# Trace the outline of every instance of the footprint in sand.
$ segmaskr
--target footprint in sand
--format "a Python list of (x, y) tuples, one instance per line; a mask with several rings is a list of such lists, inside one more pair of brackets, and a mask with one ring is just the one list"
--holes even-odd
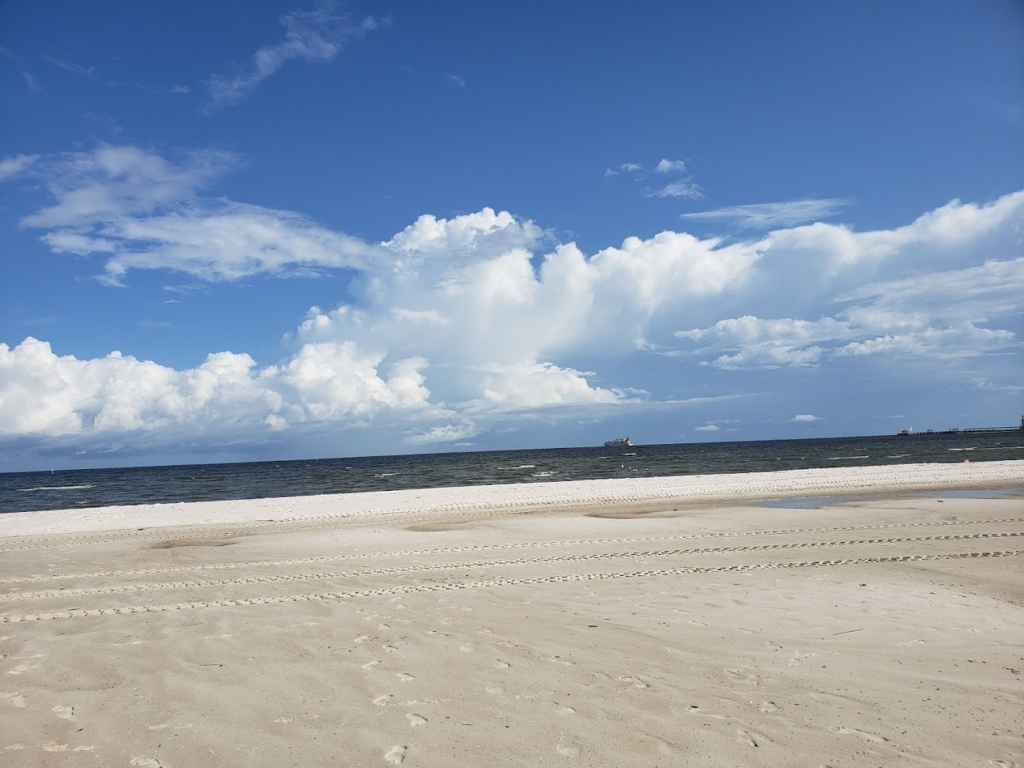
[(10, 701), (15, 707), (22, 708), (26, 707), (26, 699), (17, 692), (0, 692), (0, 700)]
[(360, 644), (366, 642), (372, 638), (368, 635), (363, 635), (354, 639), (355, 644)]
[(50, 740), (40, 745), (43, 750), (47, 752), (63, 752), (68, 750), (68, 745), (59, 743), (54, 740)]
[(410, 726), (415, 727), (421, 726), (427, 723), (428, 721), (426, 718), (420, 715), (411, 713), (406, 715), (410, 722)]
[(397, 677), (398, 676), (401, 682), (409, 682), (416, 679), (413, 675), (406, 673), (397, 673)]
[(755, 672), (753, 667), (744, 667), (740, 668), (730, 668), (723, 670), (729, 677), (735, 681), (755, 685), (759, 685), (759, 675)]
[(394, 746), (385, 756), (385, 760), (391, 764), (399, 764), (404, 761), (406, 753), (406, 746)]
[(569, 715), (575, 715), (576, 711), (573, 707), (565, 705), (557, 705), (556, 712), (560, 715), (566, 716)]
[(493, 665), (494, 668), (501, 669), (506, 669), (510, 668), (510, 664), (506, 662), (500, 660), (496, 660)]
[(362, 668), (369, 671), (372, 671), (374, 667), (382, 663), (378, 660), (373, 660), (362, 665)]
[(485, 689), (488, 694), (495, 695), (500, 695), (504, 694), (504, 689), (499, 686), (490, 686)]
[(52, 708), (52, 710), (57, 717), (71, 721), (75, 721), (74, 710), (73, 706), (67, 706), (59, 705)]
[(557, 747), (557, 751), (564, 756), (572, 758), (579, 757), (582, 751), (580, 747), (573, 745), (569, 745), (559, 744)]
[(802, 665), (803, 660), (817, 656), (817, 653), (801, 653), (797, 649), (787, 664), (790, 668), (797, 667)]
[(556, 655), (549, 658), (549, 661), (560, 664), (569, 666), (574, 665), (574, 662), (564, 659), (560, 656)]
[(461, 647), (460, 646), (460, 651), (466, 653), (472, 653), (474, 649), (473, 649), (472, 645), (465, 645)]
[(778, 707), (773, 703), (775, 702), (766, 701), (761, 703), (760, 710), (763, 713), (773, 713), (777, 711)]
[(392, 653), (397, 652), (399, 649), (395, 646), (388, 644), (382, 645), (382, 647), (386, 652)]
[(636, 688), (640, 689), (644, 689), (649, 688), (648, 684), (638, 678), (630, 676), (620, 676), (616, 679), (621, 682), (625, 682), (632, 683)]
[(133, 756), (129, 764), (134, 767), (139, 768), (163, 768), (161, 763), (157, 759), (143, 757)]
[(761, 743), (767, 740), (766, 737), (758, 733), (753, 733), (743, 730), (737, 730), (737, 739), (740, 743), (755, 747), (760, 747)]
[(393, 696), (389, 694), (385, 694), (380, 696), (373, 700), (373, 704), (382, 707), (391, 705), (393, 700)]

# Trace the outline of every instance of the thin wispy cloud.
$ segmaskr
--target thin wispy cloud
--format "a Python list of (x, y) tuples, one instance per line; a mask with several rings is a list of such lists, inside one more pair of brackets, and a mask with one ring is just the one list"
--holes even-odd
[(681, 214), (681, 219), (693, 221), (721, 222), (735, 230), (767, 230), (779, 227), (790, 227), (831, 217), (835, 215), (842, 209), (852, 204), (852, 200), (840, 198), (810, 198), (798, 200), (759, 204), (728, 206), (706, 211)]
[(119, 123), (108, 113), (104, 112), (86, 112), (83, 116), (88, 120), (101, 126), (112, 134), (116, 135), (122, 133), (123, 129)]
[(25, 69), (22, 63), (22, 58), (4, 46), (0, 46), (0, 56), (2, 56), (12, 63), (22, 76), (29, 90), (41, 94), (45, 94), (45, 91), (32, 73)]
[(176, 94), (186, 94), (191, 92), (191, 88), (186, 85), (176, 85), (168, 87), (154, 86), (133, 82), (112, 80), (102, 77), (94, 66), (87, 67), (76, 62), (45, 55), (42, 58), (61, 70), (104, 86), (139, 90), (161, 95)]
[(297, 11), (283, 15), (279, 20), (285, 28), (284, 38), (278, 43), (262, 47), (253, 54), (251, 66), (245, 67), (236, 66), (232, 73), (213, 74), (208, 83), (209, 100), (207, 110), (237, 105), (248, 96), (265, 80), (273, 75), (290, 61), (301, 60), (310, 63), (328, 63), (334, 60), (348, 42), (361, 37), (387, 23), (387, 19), (379, 21), (369, 16), (357, 23), (352, 23), (347, 16), (335, 15), (329, 8), (310, 11)]
[(38, 159), (39, 155), (18, 155), (16, 156), (0, 159), (0, 182), (17, 177), (23, 173), (33, 165)]
[(692, 177), (678, 180), (656, 189), (647, 189), (644, 193), (646, 197), (663, 198), (686, 199), (701, 199), (704, 195), (701, 187), (693, 181)]
[(445, 82), (449, 85), (456, 87), (462, 88), (466, 87), (466, 80), (462, 76), (455, 74), (445, 74)]

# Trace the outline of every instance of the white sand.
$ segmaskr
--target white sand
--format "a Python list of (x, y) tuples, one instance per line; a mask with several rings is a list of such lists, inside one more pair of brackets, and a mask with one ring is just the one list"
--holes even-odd
[[(1024, 461), (547, 484), (0, 515), (0, 762), (4, 766), (509, 766), (1024, 766), (1024, 685), (1024, 503), (1019, 495), (985, 499), (918, 494), (924, 490), (998, 487), (1024, 490)], [(817, 508), (762, 508), (750, 499), (840, 494), (871, 497)]]

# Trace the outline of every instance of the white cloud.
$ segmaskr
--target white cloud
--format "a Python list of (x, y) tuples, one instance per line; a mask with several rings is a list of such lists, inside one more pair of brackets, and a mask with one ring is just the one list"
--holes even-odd
[(720, 427), (715, 424), (707, 424), (703, 426), (696, 427), (694, 431), (701, 432), (713, 432), (720, 431), (722, 427)]
[(776, 228), (793, 226), (834, 216), (840, 209), (850, 204), (850, 200), (835, 198), (824, 199), (810, 198), (801, 200), (771, 203), (729, 206), (707, 211), (682, 214), (680, 219), (692, 221), (721, 221), (738, 230), (756, 230), (765, 231)]
[(358, 266), (379, 249), (359, 239), (325, 229), (297, 213), (198, 197), (197, 192), (226, 170), (241, 163), (235, 155), (220, 151), (191, 151), (169, 159), (135, 147), (103, 145), (90, 152), (72, 153), (40, 161), (56, 204), (22, 218), (22, 226), (51, 230), (41, 237), (54, 252), (81, 255), (103, 254), (107, 257), (103, 282), (120, 286), (130, 269), (162, 269), (187, 273), (208, 281), (223, 281), (260, 273), (280, 275)]
[(683, 173), (686, 169), (686, 163), (682, 160), (675, 160), (661, 159), (653, 171), (657, 173), (667, 174), (671, 173)]
[(115, 352), (103, 358), (85, 360), (54, 354), (49, 344), (30, 337), (13, 349), (0, 343), (0, 433), (10, 435), (60, 435), (86, 438), (140, 431), (157, 441), (164, 432), (168, 441), (192, 439), (205, 434), (260, 433), (261, 428), (275, 431), (306, 422), (331, 422), (404, 415), (430, 416), (444, 413), (430, 404), (422, 372), (427, 362), (413, 357), (393, 363), (386, 379), (379, 372), (384, 355), (367, 351), (350, 342), (305, 345), (286, 362), (259, 370), (250, 355), (224, 352), (210, 354), (200, 367), (179, 371)]
[(22, 219), (22, 226), (43, 228), (90, 227), (134, 214), (146, 214), (160, 207), (192, 198), (196, 191), (229, 168), (238, 165), (239, 159), (233, 154), (216, 150), (202, 150), (185, 152), (171, 160), (135, 147), (102, 145), (89, 152), (69, 153), (40, 161), (49, 192), (57, 201), (56, 205), (41, 210)]
[(466, 80), (462, 76), (455, 74), (445, 74), (445, 80), (447, 84), (461, 88), (466, 87)]
[(880, 230), (857, 233), (845, 226), (817, 223), (771, 233), (769, 249), (785, 253), (812, 253), (830, 269), (834, 270), (859, 264), (873, 264), (920, 246), (926, 246), (934, 252), (950, 251), (963, 243), (980, 237), (998, 228), (1008, 220), (1019, 217), (1024, 207), (1024, 191), (1005, 195), (986, 205), (966, 204), (956, 200), (921, 216), (912, 223), (892, 230)]
[[(164, 155), (130, 146), (44, 157), (25, 167), (24, 178), (45, 180), (53, 204), (29, 214), (21, 222), (38, 229), (52, 251), (95, 257), (108, 283), (128, 282), (133, 269), (184, 272), (195, 279), (174, 288), (186, 303), (190, 292), (216, 290), (215, 283), (249, 275), (296, 276), (342, 269), (354, 272), (341, 304), (317, 306), (282, 340), (282, 360), (258, 365), (248, 354), (217, 352), (203, 366), (182, 371), (116, 354), (94, 360), (55, 356), (43, 341), (4, 348), (0, 367), (0, 433), (96, 443), (143, 433), (146, 441), (184, 444), (218, 432), (230, 440), (279, 440), (298, 431), (363, 427), (389, 429), (390, 445), (451, 445), (532, 419), (579, 421), (582, 408), (591, 418), (708, 405), (724, 382), (757, 380), (736, 372), (757, 369), (799, 369), (786, 383), (820, 380), (829, 372), (898, 377), (912, 359), (918, 378), (940, 372), (978, 393), (973, 381), (1012, 382), (1007, 365), (1018, 358), (1024, 259), (1019, 254), (1019, 230), (1024, 225), (1024, 192), (983, 205), (952, 203), (904, 227), (863, 233), (824, 224), (777, 231), (761, 238), (702, 238), (672, 230), (589, 251), (572, 242), (559, 242), (552, 229), (492, 207), (448, 218), (426, 214), (376, 242), (363, 241), (297, 214), (211, 197), (204, 190), (239, 159), (223, 152)], [(767, 415), (782, 420), (811, 405), (792, 399)], [(759, 377), (781, 381), (785, 370)]]
[(17, 177), (23, 173), (38, 160), (39, 155), (17, 155), (0, 160), (0, 182)]
[(791, 419), (790, 422), (804, 423), (813, 422), (821, 420), (819, 417), (811, 414), (798, 414)]
[(839, 348), (833, 354), (838, 357), (886, 354), (900, 357), (915, 356), (936, 359), (947, 359), (968, 358), (1019, 346), (1014, 333), (1008, 330), (995, 330), (977, 327), (969, 322), (945, 328), (930, 328), (916, 332), (883, 336), (850, 343)]
[(237, 67), (231, 74), (214, 74), (208, 83), (209, 107), (215, 108), (236, 105), (288, 62), (296, 59), (311, 63), (326, 63), (332, 61), (343, 49), (345, 44), (379, 27), (380, 23), (371, 17), (353, 25), (347, 17), (335, 15), (325, 8), (309, 11), (294, 11), (281, 17), (280, 22), (285, 28), (284, 38), (276, 44), (262, 47), (254, 54), (250, 68)]
[(480, 432), (473, 422), (468, 420), (449, 424), (438, 425), (424, 432), (409, 432), (403, 438), (403, 442), (408, 445), (419, 446), (443, 443), (452, 443), (460, 445), (457, 441), (476, 436)]
[(725, 370), (741, 370), (768, 369), (786, 367), (804, 367), (816, 365), (824, 350), (816, 346), (797, 348), (780, 345), (764, 344), (749, 346), (734, 354), (721, 356), (710, 362), (712, 366)]
[(623, 392), (591, 387), (586, 378), (595, 374), (556, 366), (550, 363), (531, 361), (517, 364), (485, 364), (474, 368), (480, 375), (478, 388), (482, 396), (465, 404), (465, 410), (470, 413), (491, 410), (499, 410), (503, 412), (544, 408), (616, 403), (625, 399)]
[(670, 183), (658, 189), (649, 189), (645, 191), (645, 195), (649, 197), (685, 199), (699, 199), (704, 196), (701, 187), (690, 178), (678, 180)]

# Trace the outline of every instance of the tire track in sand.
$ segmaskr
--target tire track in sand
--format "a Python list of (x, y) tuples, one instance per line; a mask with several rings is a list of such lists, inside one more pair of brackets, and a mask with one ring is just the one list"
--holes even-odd
[(623, 552), (569, 554), (540, 557), (445, 563), (318, 573), (244, 577), (216, 580), (128, 584), (64, 590), (59, 589), (0, 594), (0, 602), (127, 593), (181, 589), (197, 589), (241, 585), (284, 583), (332, 579), (404, 574), (408, 573), (566, 562), (580, 562), (598, 560), (721, 554), (744, 552), (757, 552), (883, 544), (915, 543), (919, 542), (981, 540), (1024, 536), (1024, 532), (954, 534), (914, 537), (862, 539), (856, 540), (803, 542), (712, 548), (675, 549)]
[(158, 605), (115, 607), (36, 614), (4, 615), (0, 623), (15, 623), (131, 614), (152, 613), (209, 608), (219, 608), (279, 604), (309, 601), (333, 601), (378, 596), (386, 596), (507, 586), (525, 586), (550, 583), (670, 576), (707, 573), (735, 573), (764, 570), (814, 568), (864, 564), (876, 564), (1007, 557), (1024, 555), (1024, 550), (1002, 550), (977, 552), (879, 557), (702, 567), (696, 566), (608, 573), (573, 574), (513, 579), (502, 579), (409, 585), (386, 588), (267, 597), (188, 602)]
[[(363, 558), (516, 548), (523, 547), (675, 540), (815, 533), (833, 533), (837, 532), (958, 525), (979, 525), (1023, 523), (1024, 519), (1015, 517), (978, 520), (947, 520), (911, 523), (892, 523), (822, 528), (769, 529), (741, 532), (720, 532), (651, 537), (595, 539), (542, 542), (522, 542), (499, 544), (334, 556), (288, 560), (193, 565), (156, 569), (122, 570), (70, 575), (38, 575), (0, 579), (0, 584), (29, 582), (62, 578), (83, 578), (212, 569), (213, 570), (260, 565), (295, 564), (353, 558)], [(58, 542), (1, 548), (0, 553), (55, 548), (66, 548), (84, 544), (99, 544), (173, 541), (195, 539), (211, 540), (241, 537), (247, 532), (220, 533), (209, 531), (202, 534), (191, 534), (183, 536), (156, 535), (136, 538), (110, 538), (67, 543)], [(440, 522), (459, 524), (477, 519), (487, 519), (492, 515), (487, 514), (456, 520), (437, 520), (434, 516), (400, 521), (405, 525), (423, 522)], [(280, 528), (274, 533), (291, 532), (291, 528)], [(346, 527), (364, 526), (366, 521)]]

